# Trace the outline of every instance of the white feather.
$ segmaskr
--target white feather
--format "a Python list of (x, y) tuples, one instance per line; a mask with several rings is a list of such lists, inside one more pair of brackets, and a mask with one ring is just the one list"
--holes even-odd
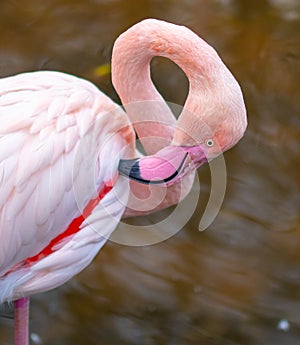
[(49, 105), (48, 112), (48, 120), (51, 120), (56, 118), (60, 115), (65, 113), (66, 103), (66, 97), (60, 96), (58, 96), (53, 99)]
[(79, 138), (78, 130), (77, 126), (73, 126), (66, 129), (65, 142), (65, 152), (67, 153), (72, 150), (77, 142), (78, 142)]
[(76, 113), (76, 119), (78, 126), (79, 130), (79, 134), (81, 138), (86, 134), (91, 127), (94, 121), (94, 119), (91, 113), (91, 110), (89, 109), (82, 109)]
[(83, 104), (87, 106), (88, 107), (92, 104), (93, 98), (90, 92), (86, 90), (82, 89), (83, 90), (79, 90), (74, 93), (73, 92), (67, 102), (66, 107), (64, 111), (67, 114), (71, 114), (69, 113), (75, 112), (77, 113), (82, 110), (82, 106)]
[[(29, 130), (29, 134), (36, 134), (38, 133), (46, 127), (47, 127), (48, 122), (47, 117), (47, 113), (45, 112), (41, 112), (37, 118), (35, 118)], [(52, 122), (48, 123), (51, 124), (51, 123)]]
[(9, 134), (0, 136), (0, 162), (3, 162), (6, 158), (11, 157), (14, 153), (19, 151), (22, 147), (27, 138), (26, 133), (22, 131), (18, 132), (10, 133)]
[(74, 116), (70, 115), (63, 115), (65, 116), (58, 117), (56, 124), (56, 131), (59, 132), (76, 124), (76, 120)]
[[(117, 106), (90, 83), (77, 78), (57, 72), (36, 72), (8, 78), (0, 79), (0, 159), (0, 210), (0, 241), (2, 250), (0, 254), (0, 300), (11, 300), (31, 293), (44, 291), (60, 285), (84, 268), (93, 258), (116, 226), (124, 210), (125, 206), (118, 201), (115, 194), (110, 192), (95, 209), (89, 219), (73, 237), (57, 244), (56, 251), (28, 267), (22, 267), (22, 261), (34, 256), (49, 244), (51, 240), (64, 231), (85, 206), (90, 199), (94, 197), (98, 187), (105, 185), (106, 178), (117, 175), (117, 161), (111, 164), (108, 156), (118, 157), (121, 149), (127, 139), (120, 134), (116, 135), (109, 144), (111, 148), (102, 155), (100, 149), (109, 135), (128, 125), (128, 118), (120, 111), (112, 121), (111, 112)], [(95, 232), (95, 228), (105, 228), (104, 238)], [(133, 138), (133, 132), (125, 134)]]

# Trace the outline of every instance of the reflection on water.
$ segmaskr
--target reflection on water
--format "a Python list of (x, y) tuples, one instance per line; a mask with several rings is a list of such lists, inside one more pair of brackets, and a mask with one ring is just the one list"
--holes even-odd
[[(243, 142), (225, 155), (228, 172), (228, 185), (226, 197), (221, 213), (208, 231), (201, 233), (197, 230), (201, 213), (209, 194), (209, 170), (206, 166), (199, 173), (202, 184), (199, 208), (184, 229), (167, 241), (154, 246), (135, 248), (108, 243), (91, 265), (77, 277), (61, 288), (32, 298), (31, 330), (34, 334), (35, 343), (50, 344), (135, 344), (141, 345), (164, 344), (298, 344), (300, 337), (300, 189), (299, 166), (300, 108), (299, 103), (300, 5), (298, 1), (259, 0), (195, 1), (109, 1), (25, 1), (21, 2), (0, 2), (0, 75), (5, 76), (28, 70), (55, 69), (89, 78), (116, 100), (108, 75), (98, 79), (91, 72), (97, 66), (109, 62), (113, 41), (125, 28), (145, 17), (156, 17), (187, 25), (200, 34), (215, 47), (241, 83), (245, 95), (249, 116), (249, 128)], [(153, 63), (155, 82), (168, 101), (183, 104), (187, 91), (187, 83), (183, 74), (171, 64), (159, 59)], [(0, 344), (11, 344), (12, 332), (12, 320), (0, 318)], [(141, 221), (148, 222), (163, 215), (159, 214)]]

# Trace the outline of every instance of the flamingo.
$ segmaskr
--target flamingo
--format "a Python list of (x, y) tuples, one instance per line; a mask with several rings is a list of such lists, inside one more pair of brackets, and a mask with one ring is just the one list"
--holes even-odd
[[(193, 174), (197, 168), (235, 145), (242, 137), (247, 126), (246, 111), (240, 86), (212, 47), (188, 28), (155, 19), (146, 19), (136, 24), (119, 36), (114, 45), (112, 56), (112, 82), (124, 106), (125, 111), (91, 83), (75, 76), (53, 71), (38, 71), (0, 79), (0, 246), (0, 302), (10, 301), (15, 305), (15, 345), (28, 345), (28, 328), (29, 296), (60, 286), (82, 270), (90, 263), (124, 216), (149, 213), (176, 203), (190, 191)], [(150, 72), (150, 60), (156, 56), (166, 57), (176, 63), (185, 73), (189, 81), (189, 93), (183, 109), (177, 121), (168, 106), (151, 81)], [(143, 194), (150, 184), (154, 186), (153, 199), (161, 188), (168, 188), (160, 205), (142, 211), (136, 210), (130, 202), (130, 190)], [(135, 132), (141, 140), (147, 156), (140, 154), (136, 149)]]

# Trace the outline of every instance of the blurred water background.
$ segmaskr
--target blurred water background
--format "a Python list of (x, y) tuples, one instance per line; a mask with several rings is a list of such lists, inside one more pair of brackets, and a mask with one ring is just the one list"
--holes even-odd
[[(299, 100), (300, 82), (300, 2), (296, 0), (139, 0), (68, 0), (23, 1), (0, 1), (0, 76), (4, 77), (26, 71), (46, 69), (63, 71), (89, 79), (111, 97), (118, 101), (105, 68), (94, 70), (98, 66), (109, 64), (113, 42), (122, 31), (143, 18), (153, 17), (188, 26), (214, 46), (242, 86), (248, 111), (249, 127), (244, 139), (233, 149), (225, 154), (228, 177), (227, 192), (221, 211), (209, 229), (199, 233), (198, 226), (204, 205), (209, 193), (210, 175), (208, 167), (200, 168), (201, 191), (199, 205), (193, 216), (180, 232), (168, 240), (153, 246), (131, 247), (109, 242), (86, 270), (59, 289), (32, 297), (31, 326), (32, 344), (59, 345), (97, 344), (102, 345), (208, 345), (272, 345), (276, 344), (295, 345), (300, 343), (300, 146), (300, 104)], [(156, 59), (153, 63), (153, 79), (167, 101), (183, 105), (188, 87), (186, 77), (175, 65), (162, 59)], [(12, 344), (13, 323), (11, 319), (0, 318), (0, 345)], [(162, 215), (146, 217), (143, 222), (151, 222)]]

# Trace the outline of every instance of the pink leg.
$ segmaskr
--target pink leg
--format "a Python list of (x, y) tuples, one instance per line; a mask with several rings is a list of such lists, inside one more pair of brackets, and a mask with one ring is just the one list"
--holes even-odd
[(18, 300), (14, 301), (14, 329), (15, 345), (27, 345), (29, 344), (28, 340), (29, 340), (28, 334), (29, 314), (29, 297), (25, 297)]

